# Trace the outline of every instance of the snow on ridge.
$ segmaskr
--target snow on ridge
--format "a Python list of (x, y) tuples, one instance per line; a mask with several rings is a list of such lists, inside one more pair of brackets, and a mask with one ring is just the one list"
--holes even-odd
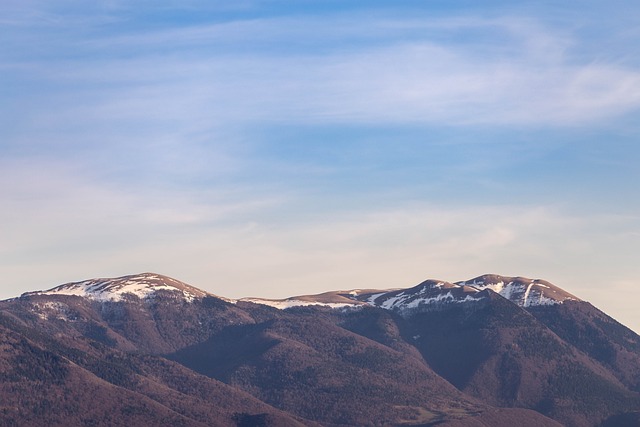
[(478, 301), (479, 298), (466, 294), (464, 298), (455, 297), (451, 291), (447, 292), (441, 293), (435, 296), (410, 299), (407, 303), (403, 300), (398, 301), (398, 298), (393, 299), (392, 304), (387, 304), (390, 300), (384, 302), (380, 307), (387, 309), (397, 308), (401, 310), (417, 308), (418, 307), (441, 303), (462, 303), (474, 301)]
[(243, 298), (236, 301), (249, 302), (265, 305), (284, 310), (292, 307), (307, 306), (323, 306), (333, 308), (356, 308), (365, 306), (378, 307), (388, 310), (400, 311), (401, 312), (407, 309), (413, 309), (440, 303), (461, 303), (477, 301), (481, 298), (467, 294), (462, 298), (454, 296), (452, 291), (438, 293), (436, 296), (422, 296), (418, 297), (403, 292), (379, 302), (375, 300), (388, 293), (378, 293), (368, 296), (366, 300), (362, 301), (354, 301), (354, 303), (335, 303), (318, 301), (295, 299), (272, 300), (257, 298)]
[[(371, 306), (399, 312), (420, 310), (447, 304), (455, 304), (483, 300), (487, 295), (475, 295), (488, 288), (521, 307), (530, 307), (560, 304), (567, 300), (580, 300), (572, 295), (546, 281), (519, 277), (507, 277), (495, 275), (484, 275), (470, 280), (453, 283), (435, 280), (427, 280), (411, 288), (378, 290), (372, 289), (355, 289), (348, 291), (335, 291), (316, 295), (298, 296), (280, 300), (257, 298), (244, 298), (237, 300), (218, 297), (232, 304), (243, 301), (266, 305), (280, 309), (303, 306), (321, 306), (337, 308)], [(23, 295), (72, 295), (98, 301), (122, 301), (128, 294), (144, 300), (154, 298), (158, 292), (169, 291), (176, 297), (191, 302), (211, 294), (174, 279), (153, 273), (140, 274), (110, 279), (100, 278), (64, 284), (46, 291), (30, 292)]]
[(458, 284), (470, 286), (480, 290), (489, 289), (499, 294), (509, 300), (522, 307), (532, 307), (536, 306), (561, 304), (567, 300), (579, 300), (570, 294), (544, 281), (536, 279), (530, 279), (519, 277), (510, 278), (492, 275), (486, 275), (467, 281), (456, 283)]
[(279, 300), (256, 298), (243, 298), (237, 301), (249, 302), (266, 305), (283, 310), (293, 307), (304, 306), (323, 306), (332, 308), (361, 307), (365, 306), (376, 307), (398, 312), (402, 315), (408, 311), (422, 310), (453, 303), (455, 304), (480, 301), (486, 296), (476, 296), (480, 291), (474, 288), (459, 285), (441, 281), (428, 280), (412, 288), (404, 289), (380, 290), (365, 290), (359, 289), (348, 291), (337, 291), (336, 294), (344, 298), (333, 301), (325, 299), (327, 294), (302, 296)]
[(249, 302), (269, 306), (283, 310), (293, 307), (308, 306), (326, 306), (332, 308), (360, 307), (363, 304), (351, 303), (335, 303), (316, 301), (308, 301), (297, 299), (274, 300), (255, 298), (243, 298), (236, 301)]
[(545, 281), (518, 277), (506, 277), (494, 275), (485, 275), (466, 281), (452, 283), (435, 280), (427, 280), (412, 288), (378, 291), (357, 289), (349, 291), (340, 291), (339, 294), (354, 301), (353, 303), (328, 301), (319, 297), (326, 294), (296, 297), (280, 300), (273, 300), (257, 298), (244, 298), (238, 301), (247, 301), (282, 309), (299, 306), (323, 306), (337, 308), (364, 306), (370, 306), (398, 312), (401, 314), (418, 310), (435, 308), (450, 304), (458, 304), (481, 301), (485, 299), (487, 295), (478, 293), (488, 289), (497, 293), (501, 296), (522, 307), (546, 306), (560, 304), (567, 300), (577, 300), (577, 298)]
[(376, 293), (372, 294), (369, 296), (367, 298), (364, 302), (369, 305), (375, 305), (375, 300), (379, 297), (387, 293), (388, 292), (379, 292), (381, 293)]
[(458, 304), (472, 302), (476, 302), (484, 299), (485, 295), (475, 295), (481, 291), (474, 288), (458, 284), (454, 284), (441, 281), (427, 280), (412, 288), (398, 291), (372, 295), (365, 301), (370, 305), (397, 312), (403, 315), (420, 310), (429, 310), (435, 308), (439, 308), (451, 304)]
[(154, 297), (156, 292), (165, 290), (180, 293), (185, 300), (190, 302), (207, 294), (203, 291), (193, 288), (174, 279), (150, 273), (145, 273), (139, 275), (122, 277), (113, 279), (93, 279), (61, 285), (46, 291), (29, 292), (25, 295), (60, 295), (77, 296), (98, 301), (121, 301), (125, 295), (133, 295), (141, 299), (149, 299)]
[(399, 305), (408, 299), (406, 295), (405, 297), (405, 292), (401, 292), (395, 296), (385, 300), (381, 303), (376, 305), (383, 308), (387, 309), (391, 309)]
[(532, 305), (528, 295), (530, 295), (533, 283), (526, 285), (512, 281), (506, 283), (502, 280), (495, 282), (489, 282), (482, 280), (478, 281), (475, 279), (471, 282), (460, 282), (480, 290), (489, 289), (497, 293), (503, 297), (521, 306), (527, 307), (527, 306)]

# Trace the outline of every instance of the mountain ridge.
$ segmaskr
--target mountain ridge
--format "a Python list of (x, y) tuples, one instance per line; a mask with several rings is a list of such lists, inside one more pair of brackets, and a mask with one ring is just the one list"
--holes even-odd
[[(26, 393), (39, 379), (54, 397), (62, 392), (69, 395), (80, 377), (115, 407), (95, 412), (97, 419), (114, 410), (121, 425), (145, 419), (154, 425), (169, 425), (149, 412), (159, 404), (169, 409), (161, 418), (191, 425), (319, 425), (332, 426), (389, 425), (433, 425), (509, 427), (513, 425), (592, 427), (634, 418), (640, 406), (640, 337), (599, 310), (547, 281), (487, 274), (460, 283), (428, 279), (410, 288), (338, 290), (274, 301), (256, 298), (227, 299), (153, 272), (108, 279), (93, 279), (60, 285), (45, 291), (28, 292), (15, 299), (0, 301), (0, 333), (7, 334), (9, 346), (0, 347), (0, 379), (11, 381), (5, 392), (0, 386), (0, 398), (11, 389)], [(25, 410), (4, 414), (18, 424), (48, 425), (66, 415), (59, 413), (53, 418)], [(93, 378), (123, 389), (133, 402), (129, 410)], [(207, 414), (216, 414), (221, 423), (206, 422)], [(72, 425), (83, 425), (87, 419), (74, 416)], [(203, 386), (210, 397), (196, 398)], [(51, 365), (52, 377), (39, 367)], [(17, 399), (7, 394), (7, 402)]]
[(126, 294), (131, 294), (141, 298), (151, 297), (157, 292), (163, 290), (180, 293), (186, 299), (191, 300), (209, 295), (216, 296), (206, 291), (192, 286), (171, 277), (148, 272), (112, 278), (98, 278), (62, 284), (48, 290), (27, 292), (22, 296), (37, 295), (64, 295), (79, 296), (97, 300), (119, 301)]
[[(127, 293), (144, 299), (151, 297), (157, 292), (163, 290), (180, 293), (187, 300), (211, 296), (231, 302), (243, 301), (263, 304), (285, 309), (295, 306), (314, 305), (325, 305), (334, 307), (357, 306), (367, 304), (389, 309), (407, 304), (418, 305), (436, 301), (448, 300), (452, 302), (460, 302), (459, 296), (468, 301), (475, 298), (467, 298), (488, 289), (521, 306), (551, 305), (570, 300), (580, 301), (580, 299), (545, 280), (487, 274), (469, 280), (456, 282), (428, 279), (411, 288), (367, 289), (359, 289), (328, 291), (319, 294), (294, 296), (283, 299), (272, 299), (256, 297), (247, 297), (236, 299), (222, 297), (167, 276), (155, 273), (148, 272), (112, 278), (98, 278), (62, 284), (47, 290), (26, 292), (21, 296), (40, 295), (73, 295), (98, 300), (118, 301)], [(421, 300), (415, 297), (422, 296)]]
[(352, 306), (369, 305), (377, 306), (387, 309), (395, 309), (400, 312), (421, 306), (425, 307), (430, 304), (472, 302), (485, 296), (481, 292), (488, 289), (522, 307), (528, 307), (560, 304), (568, 300), (577, 301), (582, 301), (577, 297), (545, 280), (520, 277), (502, 276), (494, 274), (485, 274), (469, 280), (456, 282), (449, 282), (441, 280), (428, 279), (411, 288), (369, 289), (356, 289), (324, 292), (320, 294), (295, 296), (283, 299), (272, 299), (252, 297), (238, 300), (263, 304), (283, 309), (295, 306), (316, 305), (324, 305), (336, 308)]

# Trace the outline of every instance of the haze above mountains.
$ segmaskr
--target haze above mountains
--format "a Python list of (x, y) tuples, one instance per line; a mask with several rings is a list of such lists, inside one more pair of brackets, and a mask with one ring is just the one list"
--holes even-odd
[(338, 426), (377, 425), (508, 426), (607, 426), (638, 425), (640, 409), (640, 337), (585, 301), (544, 280), (486, 275), (455, 283), (429, 279), (411, 288), (386, 290), (357, 289), (271, 300), (257, 298), (227, 299), (154, 272), (115, 278), (94, 279), (66, 284), (0, 302), (0, 356), (1, 398), (0, 419), (6, 425), (190, 425), (315, 425)]

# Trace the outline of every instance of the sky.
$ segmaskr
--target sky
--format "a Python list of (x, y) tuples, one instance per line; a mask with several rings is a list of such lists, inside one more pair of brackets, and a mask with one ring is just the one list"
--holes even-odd
[(488, 273), (545, 279), (589, 302), (640, 333), (640, 188), (640, 3), (631, 0), (595, 1), (294, 1), (0, 0), (0, 299), (87, 278), (157, 272), (225, 297), (255, 296), (277, 298), (339, 289), (411, 287), (428, 278), (457, 281)]

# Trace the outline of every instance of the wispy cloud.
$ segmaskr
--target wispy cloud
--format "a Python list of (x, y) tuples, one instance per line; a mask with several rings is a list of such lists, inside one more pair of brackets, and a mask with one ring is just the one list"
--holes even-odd
[[(84, 51), (81, 61), (73, 58), (34, 65), (21, 77), (64, 88), (64, 92), (43, 94), (50, 99), (38, 113), (52, 123), (64, 123), (79, 118), (82, 122), (136, 120), (155, 126), (160, 122), (205, 127), (262, 122), (293, 123), (356, 123), (486, 125), (585, 126), (635, 111), (640, 107), (640, 71), (623, 65), (575, 58), (570, 49), (580, 42), (568, 31), (512, 16), (499, 19), (426, 19), (408, 22), (375, 19), (362, 23), (338, 18), (330, 27), (316, 18), (253, 20), (121, 36), (94, 36), (82, 41), (65, 40), (67, 47)], [(464, 41), (480, 29), (485, 36), (476, 41)], [(292, 42), (291, 49), (274, 48)], [(312, 49), (322, 41), (325, 49)], [(346, 37), (341, 44), (335, 34)], [(52, 100), (59, 107), (52, 110)]]
[[(38, 279), (47, 287), (56, 277), (60, 281), (77, 279), (86, 276), (117, 274), (146, 269), (173, 275), (214, 292), (234, 297), (252, 294), (276, 297), (347, 287), (406, 287), (429, 277), (450, 280), (460, 280), (488, 272), (542, 277), (556, 282), (575, 294), (588, 296), (598, 291), (590, 280), (595, 274), (620, 281), (640, 273), (630, 258), (628, 263), (608, 259), (623, 248), (626, 254), (638, 253), (637, 240), (628, 234), (629, 227), (639, 229), (638, 218), (576, 212), (549, 206), (480, 205), (440, 206), (421, 203), (401, 207), (331, 212), (292, 220), (285, 210), (299, 202), (284, 199), (256, 198), (256, 194), (235, 199), (230, 195), (200, 192), (147, 194), (104, 188), (95, 183), (76, 183), (75, 178), (59, 171), (44, 182), (36, 176), (31, 182), (17, 172), (18, 187), (2, 188), (1, 197), (8, 203), (0, 216), (0, 231), (5, 238), (0, 248), (4, 268), (15, 272), (15, 285), (22, 291), (30, 290)], [(45, 265), (41, 274), (33, 271), (33, 263)], [(8, 298), (17, 292), (14, 288), (3, 290)], [(587, 265), (584, 260), (601, 260)]]
[(142, 242), (175, 236), (198, 234), (198, 230), (245, 222), (257, 211), (267, 213), (275, 204), (281, 204), (283, 196), (262, 197), (254, 193), (246, 195), (247, 189), (201, 189), (169, 188), (165, 185), (155, 189), (133, 183), (129, 186), (117, 186), (106, 184), (85, 170), (62, 163), (57, 165), (50, 162), (38, 163), (32, 161), (28, 164), (16, 162), (12, 165), (2, 164), (4, 173), (9, 179), (0, 181), (0, 195), (4, 208), (0, 214), (0, 233), (3, 237), (0, 247), (4, 265), (19, 259), (40, 260), (47, 257), (65, 262), (85, 252), (98, 252), (110, 255), (127, 247), (134, 247)]

